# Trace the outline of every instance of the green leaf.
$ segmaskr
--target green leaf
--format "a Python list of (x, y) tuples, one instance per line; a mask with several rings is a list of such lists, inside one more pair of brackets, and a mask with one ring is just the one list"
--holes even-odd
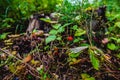
[(38, 31), (35, 29), (34, 28), (33, 33)]
[(113, 31), (115, 28), (116, 27), (112, 26), (108, 28), (109, 31)]
[(79, 53), (71, 53), (68, 55), (72, 58), (76, 58), (80, 55), (80, 51)]
[(72, 28), (73, 30), (77, 30), (78, 28), (77, 24), (76, 26), (75, 24)]
[(80, 46), (89, 46), (89, 44), (87, 43), (84, 43), (80, 44)]
[(113, 37), (112, 37), (109, 39), (117, 41), (117, 38)]
[(84, 30), (79, 28), (75, 33), (75, 36), (81, 36), (87, 32)]
[(84, 80), (95, 80), (95, 78), (93, 77), (89, 77), (91, 78), (87, 78)]
[(65, 27), (73, 23), (67, 23), (65, 24), (61, 27)]
[(44, 79), (45, 80), (47, 78), (47, 74), (45, 73), (43, 77)]
[(10, 32), (6, 33), (4, 33), (0, 34), (0, 40), (3, 39), (5, 39)]
[(62, 40), (62, 38), (60, 35), (58, 38), (57, 36), (57, 40), (60, 40), (58, 41)]
[(44, 72), (42, 68), (40, 71), (39, 69), (39, 73), (41, 76)]
[(94, 69), (99, 70), (100, 64), (99, 66), (99, 61), (95, 56), (95, 54), (93, 50), (89, 50), (90, 54), (90, 61), (91, 61), (94, 68)]
[(119, 28), (120, 28), (120, 22), (116, 22), (115, 25), (116, 26)]
[(73, 39), (75, 40), (72, 42), (76, 43), (81, 41), (78, 39)]
[(111, 43), (107, 44), (107, 47), (111, 50), (116, 50), (116, 48), (115, 44)]
[(82, 73), (81, 75), (82, 79), (89, 78), (91, 76), (85, 73)]
[(52, 26), (54, 29), (59, 29), (61, 25), (62, 24), (56, 24)]
[(41, 20), (48, 23), (59, 23), (57, 21), (53, 21), (49, 18), (40, 18), (40, 20)]
[(32, 75), (29, 74), (27, 77), (28, 79), (32, 79), (33, 78)]
[(49, 18), (40, 18), (40, 20), (50, 23), (51, 21), (51, 19)]
[(95, 78), (93, 77), (89, 77), (91, 76), (85, 73), (83, 73), (81, 74), (82, 80), (95, 80)]
[(58, 30), (59, 33), (61, 33), (65, 31), (65, 28), (61, 26)]
[(46, 44), (50, 43), (50, 42), (55, 40), (56, 38), (56, 36), (55, 35), (51, 35), (47, 37), (46, 40)]
[(118, 54), (115, 55), (120, 59), (120, 53)]
[(8, 68), (9, 68), (9, 69), (13, 74), (16, 70), (16, 68), (14, 64), (10, 64)]
[(120, 39), (117, 39), (117, 43), (120, 43)]
[(58, 34), (57, 33), (57, 31), (53, 29), (53, 30), (50, 31), (49, 34), (54, 35)]

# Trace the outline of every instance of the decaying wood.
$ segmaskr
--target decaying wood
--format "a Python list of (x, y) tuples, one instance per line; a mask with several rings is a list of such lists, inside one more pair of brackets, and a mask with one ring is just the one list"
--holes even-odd
[(40, 25), (39, 21), (35, 18), (34, 18), (29, 21), (29, 25), (26, 32), (33, 33), (31, 32), (35, 29), (39, 29)]

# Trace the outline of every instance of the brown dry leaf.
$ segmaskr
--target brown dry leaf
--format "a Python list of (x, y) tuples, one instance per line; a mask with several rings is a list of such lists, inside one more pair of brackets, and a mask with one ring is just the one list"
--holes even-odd
[(44, 32), (43, 30), (40, 30), (34, 33), (36, 36), (41, 36), (45, 33)]
[(111, 58), (112, 57), (108, 54), (105, 54), (104, 57), (106, 60), (110, 60)]
[(23, 63), (24, 61), (26, 63), (31, 61), (32, 59), (32, 55), (28, 54), (28, 56), (23, 59)]
[(9, 38), (16, 38), (22, 36), (20, 34), (17, 34), (13, 35), (8, 35)]
[(42, 35), (46, 36), (45, 37), (49, 36), (51, 34), (46, 33)]
[(50, 80), (50, 78), (46, 78), (46, 80)]
[(12, 43), (5, 43), (6, 46), (10, 46), (14, 43), (10, 42)]
[(4, 53), (3, 53), (0, 55), (2, 59), (6, 59), (7, 57), (8, 56)]
[(26, 67), (23, 65), (18, 65), (17, 68), (17, 70), (21, 70)]
[(17, 51), (12, 51), (11, 54), (16, 55), (17, 53)]
[(5, 43), (11, 43), (12, 41), (12, 39), (7, 39), (9, 40), (4, 40)]
[(84, 50), (88, 48), (88, 46), (80, 46), (82, 47), (77, 47), (69, 49), (74, 53), (77, 53)]
[(55, 73), (53, 73), (55, 79), (58, 79), (59, 76)]

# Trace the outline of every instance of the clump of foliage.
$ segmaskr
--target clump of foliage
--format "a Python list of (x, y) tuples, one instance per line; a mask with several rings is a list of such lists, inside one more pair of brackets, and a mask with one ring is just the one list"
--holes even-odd
[[(51, 20), (47, 20), (46, 18), (39, 19), (42, 20), (47, 24), (48, 22), (51, 23), (51, 29), (49, 33), (45, 35), (44, 31), (36, 30), (33, 31), (30, 36), (24, 34), (20, 35), (9, 35), (9, 39), (4, 41), (6, 47), (2, 48), (0, 48), (0, 65), (1, 69), (0, 72), (4, 72), (5, 74), (1, 74), (4, 79), (34, 79), (49, 80), (53, 79), (58, 80), (81, 80), (79, 79), (88, 80), (95, 80), (101, 79), (105, 80), (108, 79), (119, 80), (120, 78), (120, 63), (120, 35), (119, 8), (120, 10), (119, 5), (117, 0), (115, 2), (113, 6), (113, 4), (114, 0), (108, 1), (107, 0), (101, 1), (93, 1), (91, 4), (88, 0), (82, 1), (78, 1), (74, 4), (66, 0), (63, 0), (63, 3), (58, 5), (55, 11), (57, 13), (59, 13), (58, 22), (53, 24)], [(5, 18), (7, 23), (14, 24), (17, 18), (20, 20), (20, 21), (29, 17), (29, 15), (40, 10), (47, 13), (52, 12), (53, 6), (51, 8), (50, 5), (54, 4), (54, 5), (60, 1), (56, 2), (52, 1), (51, 2), (50, 4), (47, 0), (39, 2), (39, 0), (36, 4), (36, 0), (32, 0), (30, 1), (26, 0), (24, 1), (20, 1), (21, 5), (16, 0), (11, 2), (20, 6), (17, 8), (15, 10), (19, 9), (20, 14), (18, 18), (18, 15), (15, 15), (16, 17), (8, 19)], [(12, 15), (13, 17), (13, 14), (9, 14), (10, 16)], [(40, 4), (42, 2), (45, 4)], [(19, 25), (20, 23), (15, 23), (17, 24)], [(21, 14), (22, 16), (23, 18), (21, 18)], [(14, 8), (13, 11), (14, 12)]]
[[(28, 17), (29, 19), (31, 14), (32, 15), (34, 13), (48, 13), (53, 12), (55, 8), (54, 8), (56, 5), (61, 3), (61, 0), (53, 0), (49, 2), (48, 0), (29, 0), (31, 1), (27, 0), (22, 1), (16, 0), (4, 0), (4, 1), (2, 0), (0, 3), (1, 12), (0, 15), (0, 23), (1, 21), (0, 26), (1, 26), (0, 28), (0, 32), (3, 33), (9, 32), (12, 31), (14, 33), (18, 33), (25, 32), (26, 29), (28, 25)], [(0, 39), (3, 39), (1, 36)]]

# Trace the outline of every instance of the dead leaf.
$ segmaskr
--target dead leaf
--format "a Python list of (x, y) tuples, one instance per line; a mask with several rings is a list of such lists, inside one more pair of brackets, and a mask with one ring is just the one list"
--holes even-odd
[(88, 48), (88, 46), (83, 46), (81, 47), (77, 47), (69, 49), (74, 53), (77, 53)]
[(41, 36), (45, 33), (44, 32), (43, 30), (39, 30), (33, 34), (37, 35), (35, 36)]
[(106, 60), (110, 60), (111, 58), (112, 57), (108, 54), (105, 54), (104, 57)]
[(16, 38), (22, 36), (20, 34), (17, 34), (13, 35), (8, 35), (9, 38)]
[(7, 55), (4, 53), (3, 52), (0, 56), (1, 56), (1, 58), (5, 60), (6, 58), (7, 60)]
[(59, 76), (55, 73), (53, 73), (55, 79), (58, 79)]
[(48, 35), (50, 34), (47, 33), (43, 34), (45, 37), (50, 36)]
[(10, 46), (14, 43), (10, 42), (12, 43), (5, 43), (6, 46)]
[(4, 40), (5, 43), (9, 43), (13, 41), (10, 39), (7, 40)]
[(31, 61), (32, 59), (32, 55), (28, 54), (28, 56), (23, 59), (23, 63), (24, 61), (26, 63)]
[(11, 54), (16, 55), (17, 53), (17, 51), (12, 51)]

